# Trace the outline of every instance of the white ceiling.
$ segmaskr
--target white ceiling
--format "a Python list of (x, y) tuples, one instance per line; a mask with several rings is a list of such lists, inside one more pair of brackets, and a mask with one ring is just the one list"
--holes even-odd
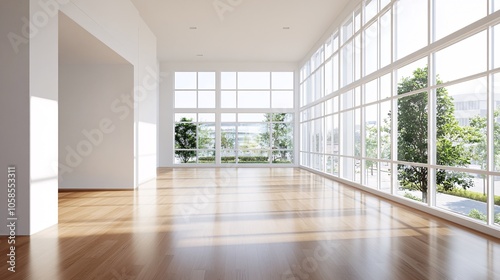
[[(248, 62), (297, 62), (301, 60), (328, 28), (343, 9), (349, 0), (132, 0), (142, 17), (155, 34), (158, 41), (158, 53), (160, 61), (189, 61)], [(287, 31), (282, 27), (291, 27)], [(197, 27), (193, 31), (190, 27)]]

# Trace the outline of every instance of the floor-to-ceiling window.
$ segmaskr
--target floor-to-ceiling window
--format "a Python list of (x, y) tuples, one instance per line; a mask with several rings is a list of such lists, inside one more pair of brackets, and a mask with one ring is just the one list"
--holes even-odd
[(176, 164), (294, 164), (294, 113), (295, 109), (294, 94), (294, 72), (175, 72), (175, 97), (174, 152)]
[(422, 0), (408, 1), (373, 0), (364, 1), (341, 22), (335, 31), (300, 69), (300, 165), (351, 181), (367, 187), (450, 213), (498, 229), (500, 225), (500, 64), (500, 16), (498, 12), (500, 1), (494, 0)]

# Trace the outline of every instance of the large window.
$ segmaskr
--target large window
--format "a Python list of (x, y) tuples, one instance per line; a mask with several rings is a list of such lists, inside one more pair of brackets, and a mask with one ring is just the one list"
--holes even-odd
[[(294, 77), (293, 72), (175, 72), (175, 94), (174, 152), (176, 164), (291, 164), (294, 160), (294, 109), (295, 105), (294, 92)], [(316, 63), (323, 63), (320, 59)]]
[(478, 1), (424, 0), (406, 1), (366, 0), (349, 15), (302, 68), (300, 72), (301, 105), (300, 112), (300, 165), (351, 181), (370, 188), (451, 213), (489, 227), (500, 229), (500, 56), (498, 16), (499, 1)]

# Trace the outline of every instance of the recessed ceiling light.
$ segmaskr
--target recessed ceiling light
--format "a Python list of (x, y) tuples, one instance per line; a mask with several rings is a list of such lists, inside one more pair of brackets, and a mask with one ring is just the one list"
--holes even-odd
[(285, 30), (289, 30), (291, 28), (287, 26), (286, 26), (282, 28)]
[(195, 30), (198, 28), (196, 26), (192, 26), (188, 28), (191, 30)]
[(203, 54), (196, 54), (197, 57), (203, 57)]

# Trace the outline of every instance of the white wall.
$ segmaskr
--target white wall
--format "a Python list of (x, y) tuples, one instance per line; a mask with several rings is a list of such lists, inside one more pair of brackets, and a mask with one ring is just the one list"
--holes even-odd
[[(7, 36), (11, 32), (20, 33), (22, 28), (21, 17), (29, 18), (29, 0), (3, 0), (0, 5), (0, 62), (0, 109), (0, 180), (1, 184), (0, 193), (0, 219), (4, 225), (7, 221), (7, 166), (12, 165), (16, 166), (17, 197), (22, 199), (17, 200), (18, 233), (29, 234), (30, 183), (29, 144), (30, 135), (29, 119), (30, 115), (29, 68), (29, 44), (19, 45), (17, 54), (13, 48)], [(8, 235), (7, 226), (0, 226), (0, 235)]]
[[(159, 136), (158, 151), (159, 161), (158, 166), (165, 167), (173, 167), (173, 149), (174, 145), (173, 141), (174, 121), (173, 107), (174, 103), (174, 73), (177, 71), (231, 71), (288, 71), (297, 73), (297, 64), (293, 63), (235, 63), (213, 62), (195, 63), (191, 62), (187, 63), (179, 62), (163, 62), (160, 66), (161, 72), (159, 102)], [(295, 122), (296, 139), (298, 139), (298, 122)], [(298, 87), (294, 90), (298, 93)], [(298, 161), (297, 153), (295, 157)]]
[[(6, 166), (12, 164), (18, 166), (18, 199), (17, 212), (19, 219), (17, 234), (25, 235), (32, 234), (57, 223), (57, 204), (58, 118), (57, 113), (58, 103), (58, 44), (57, 40), (58, 24), (58, 11), (61, 11), (134, 66), (134, 87), (140, 88), (143, 81), (147, 76), (145, 69), (157, 70), (156, 39), (139, 15), (132, 3), (126, 0), (5, 0), (0, 3), (0, 38), (2, 63), (0, 69), (1, 114), (0, 129), (10, 133), (2, 133), (0, 140), (0, 166), (6, 170)], [(156, 160), (154, 156), (139, 159), (137, 148), (134, 155), (135, 159), (134, 187), (155, 174)], [(149, 129), (143, 127), (144, 136), (136, 134), (134, 138), (136, 148), (140, 147), (142, 142), (149, 142), (156, 137), (156, 118), (146, 117)], [(137, 102), (134, 113), (135, 129), (139, 133), (139, 124), (143, 119), (139, 112), (152, 110), (152, 114), (156, 115), (155, 96), (146, 103)], [(18, 35), (17, 54), (13, 49), (7, 36), (9, 32)], [(146, 95), (157, 96), (156, 88), (150, 87), (144, 91)], [(3, 206), (0, 210), (0, 217), (7, 218), (7, 209)], [(5, 187), (1, 192), (1, 206), (6, 202)], [(6, 183), (6, 171), (0, 171), (0, 178)], [(8, 234), (6, 227), (0, 227), (0, 235)]]
[(124, 96), (131, 96), (133, 88), (133, 68), (130, 64), (126, 65), (109, 65), (93, 64), (89, 65), (75, 64), (60, 64), (59, 80), (59, 189), (125, 189), (134, 187), (134, 117), (133, 113), (127, 113), (118, 106), (112, 107)]

